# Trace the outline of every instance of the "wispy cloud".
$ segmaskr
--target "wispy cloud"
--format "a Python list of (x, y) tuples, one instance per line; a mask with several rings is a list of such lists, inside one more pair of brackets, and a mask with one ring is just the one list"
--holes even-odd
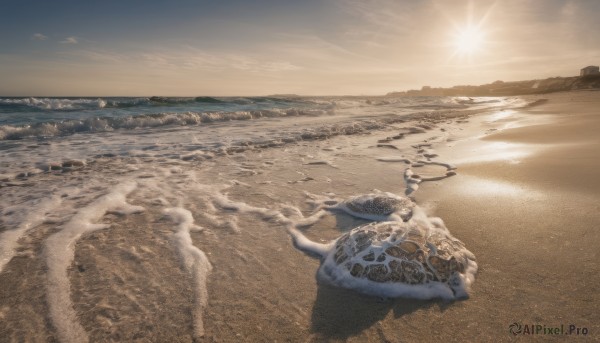
[(299, 67), (287, 61), (270, 61), (248, 56), (242, 55), (229, 54), (222, 56), (224, 65), (234, 69), (244, 71), (256, 73), (265, 72), (277, 72), (290, 71), (300, 69)]
[(372, 45), (374, 41), (385, 44), (388, 40), (414, 33), (414, 29), (419, 23), (419, 18), (422, 11), (428, 8), (427, 2), (422, 3), (414, 2), (402, 2), (391, 0), (374, 0), (370, 1), (348, 0), (339, 0), (340, 9), (347, 13), (349, 17), (355, 19), (351, 22), (346, 22), (344, 26), (344, 38), (352, 41), (365, 43), (367, 45)]
[(81, 61), (89, 61), (95, 63), (116, 65), (143, 66), (162, 71), (186, 71), (195, 70), (209, 72), (223, 72), (229, 70), (234, 70), (253, 73), (273, 73), (294, 71), (302, 68), (288, 60), (277, 58), (266, 58), (262, 56), (216, 52), (208, 52), (189, 46), (184, 46), (178, 51), (163, 51), (151, 50), (125, 53), (107, 50), (91, 49), (74, 50), (61, 52), (63, 56), (70, 56)]
[(60, 54), (77, 57), (83, 60), (88, 60), (96, 62), (105, 63), (125, 63), (128, 59), (127, 55), (115, 52), (105, 50), (93, 49), (84, 49), (82, 50), (74, 50), (61, 52)]
[(42, 41), (42, 40), (46, 40), (48, 37), (40, 33), (36, 33), (31, 36), (32, 41), (33, 40)]
[(60, 41), (60, 43), (65, 44), (77, 44), (78, 42), (77, 38), (73, 36), (72, 36), (65, 38), (65, 40)]
[(238, 54), (208, 53), (192, 48), (188, 51), (173, 53), (150, 52), (141, 54), (140, 61), (144, 61), (154, 68), (177, 69), (193, 69), (217, 72), (227, 70), (236, 70), (255, 73), (266, 72), (280, 72), (296, 70), (300, 68), (288, 61), (272, 60)]

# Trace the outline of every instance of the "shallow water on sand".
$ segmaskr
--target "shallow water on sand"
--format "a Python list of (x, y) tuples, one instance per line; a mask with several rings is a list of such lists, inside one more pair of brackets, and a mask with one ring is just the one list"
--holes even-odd
[[(402, 118), (387, 115), (366, 119), (298, 118), (286, 121), (217, 123), (200, 133), (195, 127), (167, 127), (157, 131), (131, 130), (1, 142), (6, 157), (1, 161), (0, 242), (0, 331), (7, 341), (179, 341), (253, 341), (341, 339), (353, 336), (376, 337), (362, 332), (391, 313), (408, 313), (435, 303), (406, 301), (401, 309), (395, 302), (380, 302), (354, 292), (316, 283), (315, 274), (319, 262), (295, 250), (284, 225), (285, 219), (300, 212), (306, 217), (312, 212), (306, 193), (342, 197), (368, 193), (376, 189), (403, 195), (408, 167), (424, 181), (437, 182), (451, 176), (452, 165), (436, 156), (434, 146), (451, 142), (459, 133), (464, 113), (446, 110)], [(328, 213), (304, 232), (315, 241), (325, 242), (367, 221), (341, 213)], [(373, 319), (358, 321), (347, 313), (365, 310)], [(377, 326), (376, 335), (386, 335), (384, 327)]]

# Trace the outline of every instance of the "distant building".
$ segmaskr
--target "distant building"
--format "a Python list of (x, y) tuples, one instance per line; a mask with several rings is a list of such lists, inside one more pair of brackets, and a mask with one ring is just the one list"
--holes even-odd
[(581, 69), (580, 72), (580, 76), (583, 76), (600, 74), (600, 68), (597, 66), (588, 66), (586, 67)]

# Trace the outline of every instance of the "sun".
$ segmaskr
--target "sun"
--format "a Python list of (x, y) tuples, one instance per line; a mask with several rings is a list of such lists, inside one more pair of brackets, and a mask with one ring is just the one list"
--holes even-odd
[(473, 64), (482, 63), (484, 58), (491, 56), (492, 51), (497, 42), (494, 42), (494, 37), (497, 35), (498, 25), (491, 25), (489, 21), (499, 1), (494, 0), (490, 6), (486, 8), (480, 8), (481, 1), (477, 1), (479, 8), (476, 9), (475, 0), (469, 0), (466, 8), (465, 17), (461, 20), (451, 16), (447, 13), (443, 12), (451, 26), (445, 32), (445, 36), (444, 45), (450, 53), (449, 60), (464, 64)]
[(484, 34), (482, 30), (477, 26), (469, 25), (457, 30), (454, 36), (453, 46), (456, 50), (456, 54), (462, 55), (466, 55), (471, 56), (478, 52), (482, 48), (484, 41)]

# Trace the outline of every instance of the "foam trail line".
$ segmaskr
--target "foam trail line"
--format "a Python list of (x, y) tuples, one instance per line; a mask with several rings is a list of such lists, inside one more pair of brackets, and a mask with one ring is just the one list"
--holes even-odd
[(194, 284), (195, 294), (195, 305), (193, 312), (194, 338), (199, 338), (204, 336), (203, 311), (208, 302), (208, 293), (206, 287), (208, 275), (212, 269), (212, 267), (204, 252), (194, 246), (189, 231), (200, 228), (194, 225), (194, 220), (190, 211), (183, 208), (167, 208), (164, 212), (171, 220), (177, 224), (177, 231), (173, 237), (176, 246), (181, 256), (185, 269), (192, 275)]
[(292, 238), (294, 244), (298, 249), (310, 254), (316, 256), (320, 258), (324, 258), (328, 254), (332, 247), (334, 243), (325, 244), (317, 243), (310, 240), (306, 237), (301, 232), (294, 228), (290, 227), (288, 231)]
[(48, 268), (47, 298), (51, 320), (57, 331), (58, 336), (61, 342), (72, 343), (88, 342), (87, 334), (79, 322), (70, 297), (70, 282), (67, 270), (74, 260), (76, 242), (85, 234), (109, 227), (109, 224), (94, 224), (108, 212), (116, 212), (122, 214), (129, 214), (144, 211), (144, 207), (129, 205), (126, 200), (126, 196), (137, 188), (136, 182), (124, 182), (114, 187), (110, 192), (96, 200), (88, 206), (81, 209), (63, 226), (62, 230), (49, 237), (45, 244), (45, 255)]
[(46, 219), (46, 214), (59, 206), (62, 202), (61, 198), (57, 196), (52, 197), (41, 201), (38, 206), (30, 211), (26, 218), (17, 228), (0, 233), (0, 274), (4, 268), (11, 260), (15, 254), (15, 250), (18, 244), (18, 240), (24, 236), (28, 231), (43, 223)]

